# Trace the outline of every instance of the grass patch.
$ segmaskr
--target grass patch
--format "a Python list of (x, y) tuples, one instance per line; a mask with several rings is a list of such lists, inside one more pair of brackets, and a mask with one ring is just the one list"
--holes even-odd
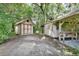
[(16, 35), (14, 34), (16, 33), (12, 32), (8, 35), (1, 35), (0, 38), (0, 44), (2, 44), (8, 41), (13, 37)]
[(63, 50), (70, 53), (74, 56), (79, 56), (79, 48), (74, 48), (68, 47)]

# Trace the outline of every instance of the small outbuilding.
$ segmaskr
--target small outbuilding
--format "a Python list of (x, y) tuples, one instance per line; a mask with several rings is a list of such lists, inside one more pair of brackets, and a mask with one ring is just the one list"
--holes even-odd
[(16, 34), (20, 35), (24, 35), (33, 34), (33, 22), (30, 20), (22, 20), (18, 22), (15, 24), (15, 30)]

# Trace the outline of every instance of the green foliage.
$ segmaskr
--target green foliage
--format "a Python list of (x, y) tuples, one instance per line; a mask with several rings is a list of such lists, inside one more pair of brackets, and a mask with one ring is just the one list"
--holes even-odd
[(4, 3), (6, 4), (0, 4), (0, 43), (7, 41), (9, 37), (16, 35), (14, 34), (16, 33), (12, 30), (15, 30), (15, 26), (14, 26), (16, 22), (22, 19), (27, 18), (31, 18), (32, 14), (32, 10), (30, 6), (26, 4), (8, 4)]
[(73, 52), (74, 55), (79, 56), (79, 50), (74, 49)]
[[(79, 4), (69, 4), (55, 3), (50, 4), (48, 3), (43, 3), (29, 4), (25, 4), (17, 3), (19, 4), (15, 3), (11, 3), (10, 5), (10, 3), (6, 4), (8, 3), (2, 4), (1, 2), (0, 7), (0, 42), (4, 41), (4, 39), (6, 39), (10, 37), (11, 36), (15, 35), (14, 28), (15, 30), (15, 26), (14, 26), (16, 22), (21, 20), (24, 19), (29, 18), (27, 19), (36, 18), (37, 23), (35, 24), (34, 29), (35, 29), (34, 32), (37, 30), (41, 33), (43, 32), (43, 28), (40, 26), (44, 25), (48, 20), (49, 22), (49, 18), (51, 20), (55, 19), (60, 15), (65, 13), (72, 8), (73, 5), (75, 8), (79, 8)], [(68, 8), (65, 8), (65, 4), (67, 7)], [(68, 6), (71, 5), (70, 7)]]
[[(8, 20), (7, 16), (5, 17), (5, 14), (0, 14), (0, 16), (2, 16), (2, 17), (0, 17), (0, 42), (2, 42), (5, 41), (5, 39), (8, 39), (9, 35), (11, 31), (10, 27), (11, 28), (11, 23)], [(3, 17), (4, 16), (4, 17)]]
[(78, 56), (79, 56), (79, 48), (78, 47), (76, 48), (75, 48), (68, 47), (64, 49), (67, 50), (67, 51), (72, 53), (73, 55)]

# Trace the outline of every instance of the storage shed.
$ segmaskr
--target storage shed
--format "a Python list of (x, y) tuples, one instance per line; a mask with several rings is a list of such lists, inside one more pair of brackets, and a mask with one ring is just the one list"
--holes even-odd
[(15, 30), (16, 34), (23, 35), (33, 34), (33, 22), (30, 20), (22, 20), (18, 22), (15, 24)]

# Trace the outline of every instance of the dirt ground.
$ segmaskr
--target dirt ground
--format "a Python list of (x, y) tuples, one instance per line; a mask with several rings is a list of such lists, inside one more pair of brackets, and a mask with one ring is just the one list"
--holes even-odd
[(63, 55), (62, 51), (60, 50), (62, 50), (61, 45), (62, 44), (60, 44), (54, 39), (48, 38), (50, 37), (45, 37), (37, 35), (30, 35), (26, 36), (19, 36), (18, 38), (14, 39), (11, 40), (1, 45), (0, 46), (0, 55), (3, 56), (59, 56)]

